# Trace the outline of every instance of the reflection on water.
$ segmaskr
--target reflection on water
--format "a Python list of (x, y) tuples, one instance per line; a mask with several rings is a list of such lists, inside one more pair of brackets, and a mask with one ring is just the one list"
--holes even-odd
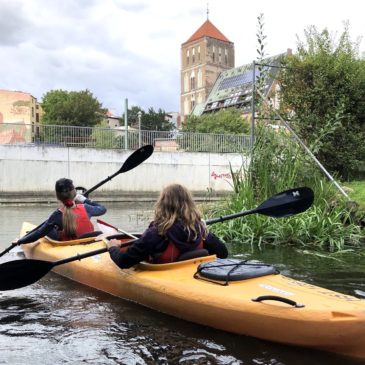
[[(49, 365), (62, 364), (171, 364), (193, 365), (198, 364), (307, 365), (340, 364), (352, 365), (358, 362), (319, 352), (280, 345), (223, 332), (170, 317), (84, 286), (50, 273), (33, 285), (17, 290), (0, 293), (0, 364), (22, 365), (32, 363)], [(276, 265), (283, 274), (354, 295), (354, 289), (364, 290), (365, 276), (360, 268), (361, 263), (352, 260), (351, 265), (331, 260), (320, 260), (292, 250), (270, 249), (260, 252), (250, 252), (251, 256)], [(0, 216), (4, 224), (2, 232), (1, 249), (5, 248), (18, 233), (22, 220), (28, 220), (37, 224), (45, 219), (52, 210), (41, 207), (1, 207)], [(151, 215), (151, 205), (118, 205), (110, 207), (103, 219), (122, 228), (132, 231), (140, 231), (145, 228)], [(13, 253), (2, 257), (2, 261), (17, 258)]]

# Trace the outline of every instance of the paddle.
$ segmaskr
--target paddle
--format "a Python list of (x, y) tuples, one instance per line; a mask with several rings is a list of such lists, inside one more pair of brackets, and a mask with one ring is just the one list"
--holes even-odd
[[(131, 170), (139, 165), (151, 156), (153, 152), (153, 145), (145, 145), (133, 152), (125, 161), (120, 169), (115, 173), (97, 184), (93, 187), (85, 191), (83, 195), (87, 197), (92, 192), (107, 182), (111, 180), (116, 176), (120, 174)], [(12, 244), (0, 253), (0, 257), (8, 252), (18, 244)], [(26, 233), (28, 234), (35, 231), (45, 223), (45, 221), (32, 230)]]
[[(109, 248), (105, 247), (100, 249), (89, 252), (53, 262), (43, 260), (29, 259), (15, 260), (6, 262), (0, 265), (0, 291), (11, 290), (20, 288), (34, 283), (44, 276), (56, 266), (83, 259), (92, 256), (107, 252)], [(133, 244), (136, 240), (136, 239), (120, 244), (120, 247), (127, 247)], [(121, 236), (125, 237), (125, 235), (119, 235), (108, 236), (107, 239), (119, 238)]]
[(98, 226), (103, 233), (108, 234), (110, 229), (111, 233), (113, 231), (122, 233), (132, 238), (136, 239), (138, 238), (134, 235), (123, 230), (108, 223), (100, 219), (97, 219), (97, 222)]
[(260, 214), (278, 218), (291, 216), (302, 212), (308, 209), (312, 205), (314, 198), (314, 194), (311, 188), (305, 187), (301, 187), (299, 188), (291, 189), (277, 194), (271, 197), (262, 203), (256, 208), (246, 211), (211, 219), (206, 221), (207, 226), (208, 225), (252, 214)]
[[(24, 286), (29, 285), (37, 281), (50, 271), (53, 267), (102, 253), (107, 252), (107, 247), (94, 251), (53, 262), (29, 259), (10, 261), (0, 265), (0, 290), (10, 290), (20, 288)], [(314, 198), (313, 191), (309, 188), (303, 187), (285, 191), (271, 197), (254, 209), (213, 219), (206, 221), (208, 225), (227, 220), (236, 218), (255, 213), (273, 217), (281, 217), (290, 216), (304, 211), (310, 207)], [(135, 240), (122, 243), (121, 247), (126, 247), (134, 243)], [(120, 237), (122, 235), (114, 235), (106, 238), (109, 239)]]

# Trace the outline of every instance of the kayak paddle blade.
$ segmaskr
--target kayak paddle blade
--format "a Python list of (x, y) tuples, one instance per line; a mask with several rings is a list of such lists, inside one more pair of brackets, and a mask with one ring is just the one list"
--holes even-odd
[(288, 190), (277, 194), (273, 196), (258, 206), (254, 211), (256, 213), (262, 214), (267, 216), (280, 218), (281, 217), (286, 217), (294, 215), (305, 211), (312, 205), (314, 198), (314, 194), (311, 188), (305, 187), (301, 187)]
[(11, 290), (20, 288), (32, 284), (37, 281), (49, 272), (54, 266), (52, 262), (40, 260), (26, 259), (18, 260), (10, 261), (0, 264), (0, 291)]
[(140, 148), (132, 153), (127, 159), (119, 171), (119, 173), (123, 173), (128, 171), (136, 167), (149, 158), (152, 154), (154, 149), (152, 145), (145, 145)]

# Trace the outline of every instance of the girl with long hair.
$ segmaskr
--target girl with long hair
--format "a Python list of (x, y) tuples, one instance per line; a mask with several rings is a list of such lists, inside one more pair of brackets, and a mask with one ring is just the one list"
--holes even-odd
[(109, 253), (113, 261), (121, 268), (128, 268), (142, 261), (148, 261), (154, 263), (167, 263), (204, 255), (213, 254), (220, 258), (225, 258), (229, 255), (226, 246), (213, 234), (208, 231), (206, 226), (202, 220), (202, 216), (187, 188), (179, 184), (172, 184), (163, 189), (155, 205), (154, 218), (148, 228), (136, 242), (126, 250), (120, 250), (117, 246), (121, 243), (116, 240), (108, 241)]
[(40, 227), (17, 240), (14, 244), (23, 244), (33, 242), (44, 236), (47, 236), (53, 239), (62, 241), (76, 239), (86, 235), (95, 235), (100, 232), (95, 233), (93, 225), (90, 218), (94, 216), (100, 216), (106, 212), (106, 208), (102, 205), (92, 201), (81, 194), (77, 194), (74, 186), (72, 180), (65, 178), (57, 179), (55, 186), (56, 196), (61, 204), (60, 208), (54, 211), (51, 215)]

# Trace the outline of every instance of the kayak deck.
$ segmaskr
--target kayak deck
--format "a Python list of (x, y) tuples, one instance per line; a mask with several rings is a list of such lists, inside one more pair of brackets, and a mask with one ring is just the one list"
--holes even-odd
[[(230, 332), (286, 344), (314, 348), (357, 358), (365, 359), (365, 304), (363, 300), (302, 282), (277, 274), (266, 275), (246, 280), (232, 281), (225, 285), (195, 278), (199, 265), (217, 260), (215, 256), (209, 256), (168, 264), (157, 264), (141, 263), (130, 269), (121, 270), (111, 260), (108, 254), (100, 254), (78, 261), (74, 261), (64, 265), (55, 266), (53, 270), (59, 274), (86, 285), (182, 319)], [(55, 261), (105, 247), (105, 242), (98, 240), (87, 244), (75, 241), (68, 245), (50, 242), (45, 238), (41, 238), (38, 242), (21, 246), (27, 258)], [(29, 224), (25, 224), (24, 229), (29, 231)]]

